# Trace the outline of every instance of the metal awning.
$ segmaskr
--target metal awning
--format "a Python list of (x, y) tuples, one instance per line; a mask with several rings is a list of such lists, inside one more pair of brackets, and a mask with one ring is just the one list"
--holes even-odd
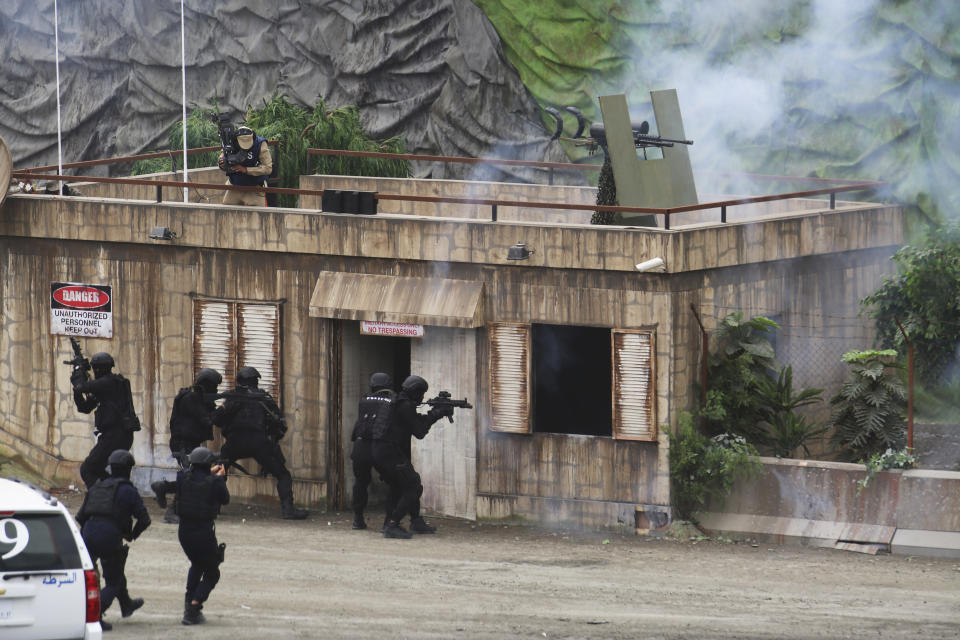
[(320, 272), (309, 306), (309, 316), (330, 318), (472, 328), (482, 326), (483, 322), (481, 304), (483, 283), (479, 282), (437, 278), (404, 277), (336, 272)]

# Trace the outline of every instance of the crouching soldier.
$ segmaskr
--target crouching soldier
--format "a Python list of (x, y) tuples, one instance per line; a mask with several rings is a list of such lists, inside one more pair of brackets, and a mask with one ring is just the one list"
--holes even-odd
[(166, 494), (174, 492), (179, 523), (178, 537), (182, 548), (191, 564), (187, 577), (182, 624), (187, 625), (201, 624), (206, 621), (202, 613), (203, 605), (220, 579), (219, 565), (223, 562), (225, 545), (217, 542), (214, 522), (222, 505), (228, 504), (229, 500), (224, 467), (220, 464), (215, 464), (215, 455), (206, 447), (197, 447), (190, 452), (187, 459), (190, 468), (179, 471), (175, 482), (158, 481), (151, 484), (159, 505), (166, 509)]
[[(213, 438), (212, 427), (212, 417), (216, 407), (215, 402), (217, 389), (222, 380), (221, 373), (209, 368), (201, 368), (192, 386), (181, 388), (174, 400), (169, 424), (170, 430), (170, 451), (182, 469), (189, 467), (187, 456), (189, 452)], [(164, 522), (175, 524), (177, 520), (174, 499), (168, 505), (164, 515)]]
[[(81, 527), (82, 537), (94, 561), (99, 560), (105, 585), (101, 592), (101, 624), (105, 630), (110, 630), (112, 625), (102, 620), (103, 614), (116, 598), (120, 603), (122, 617), (128, 617), (145, 604), (142, 598), (131, 599), (127, 590), (127, 582), (124, 571), (129, 548), (122, 540), (133, 541), (151, 524), (151, 520), (138, 492), (129, 479), (131, 470), (135, 463), (133, 456), (128, 450), (118, 449), (110, 454), (107, 461), (110, 471), (110, 476), (93, 484), (88, 491), (76, 518)], [(131, 524), (135, 517), (136, 525)]]

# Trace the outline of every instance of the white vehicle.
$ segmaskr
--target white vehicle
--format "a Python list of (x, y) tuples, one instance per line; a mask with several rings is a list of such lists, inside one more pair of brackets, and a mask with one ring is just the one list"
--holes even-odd
[(99, 580), (75, 520), (66, 507), (53, 496), (24, 482), (13, 479), (0, 479), (0, 638), (16, 638), (20, 640), (51, 640), (70, 639), (101, 640)]

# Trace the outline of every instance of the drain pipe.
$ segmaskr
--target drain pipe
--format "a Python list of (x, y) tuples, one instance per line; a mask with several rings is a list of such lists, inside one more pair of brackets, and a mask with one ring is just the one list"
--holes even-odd
[(908, 346), (908, 406), (907, 410), (908, 416), (907, 442), (907, 446), (912, 452), (913, 448), (913, 426), (914, 386), (914, 346), (912, 342), (900, 322), (899, 318), (895, 314), (894, 318)]

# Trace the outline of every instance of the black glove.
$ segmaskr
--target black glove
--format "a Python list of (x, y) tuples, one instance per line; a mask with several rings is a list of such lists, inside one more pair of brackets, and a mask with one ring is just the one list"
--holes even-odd
[(451, 406), (444, 406), (442, 405), (433, 407), (429, 410), (427, 415), (434, 421), (439, 420), (444, 417), (451, 417), (455, 409)]
[(87, 381), (88, 379), (85, 373), (82, 369), (76, 368), (72, 371), (70, 376), (71, 386), (75, 389)]

